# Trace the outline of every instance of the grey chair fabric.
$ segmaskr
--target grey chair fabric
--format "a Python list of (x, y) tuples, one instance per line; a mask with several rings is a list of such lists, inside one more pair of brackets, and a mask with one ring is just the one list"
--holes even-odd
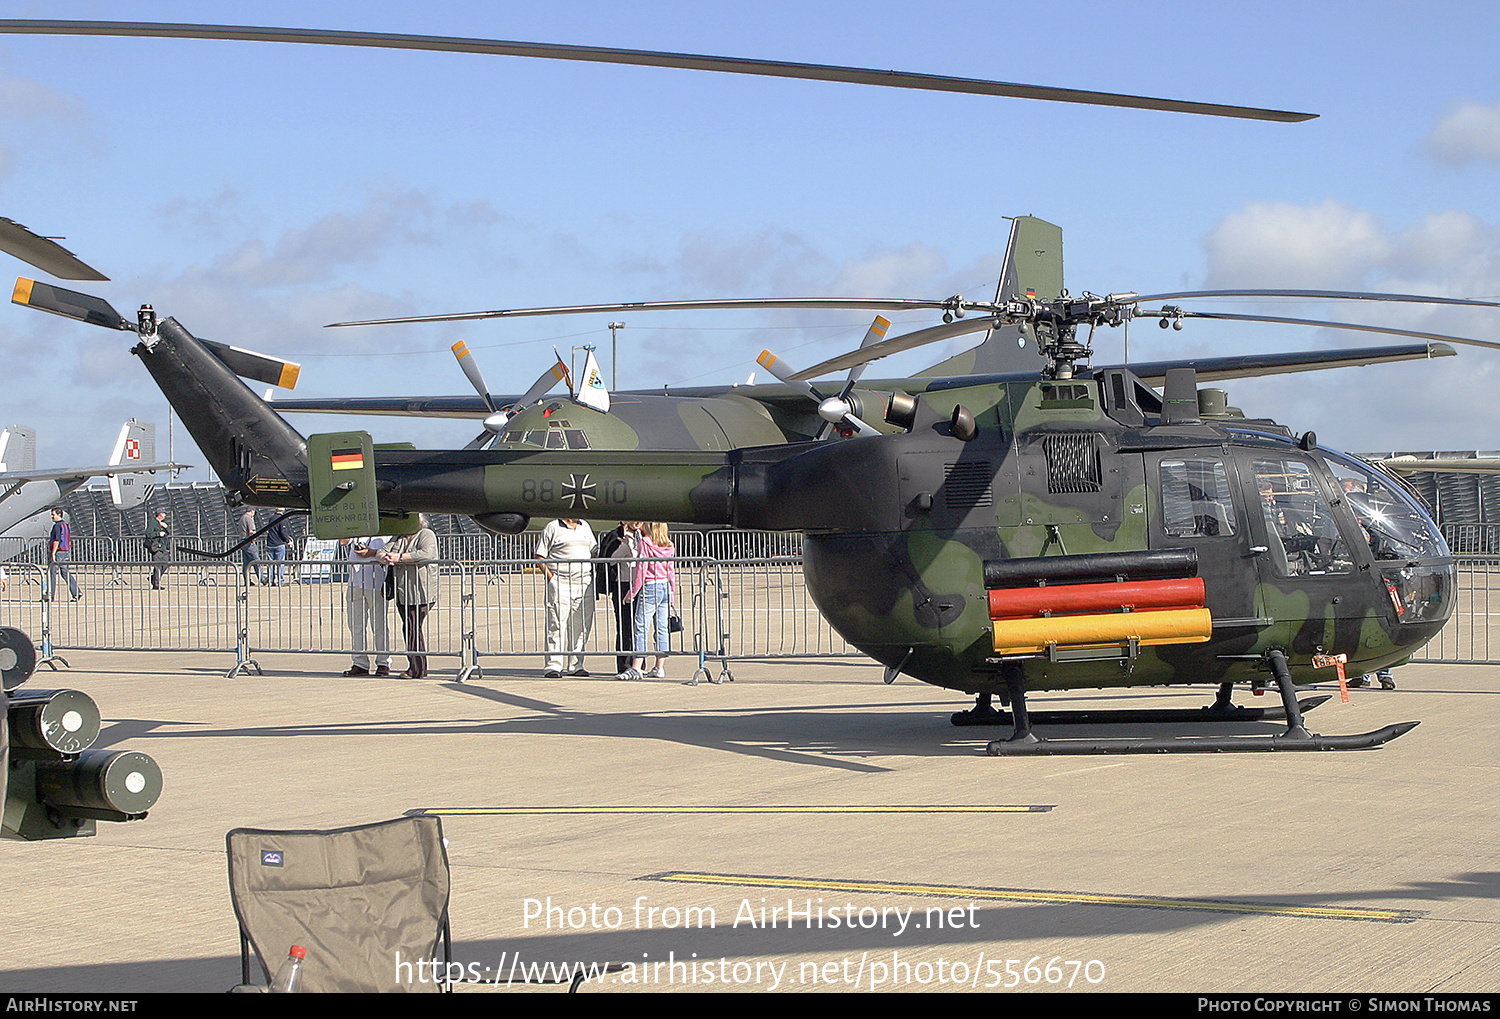
[(237, 828), (226, 835), (231, 896), (240, 927), (243, 979), (250, 984), (249, 952), (252, 946), (267, 980), (295, 943), (307, 949), (301, 978), (304, 991), (438, 991), (452, 949), (447, 917), (451, 881), (439, 817), (418, 816), (329, 831), (281, 831)]

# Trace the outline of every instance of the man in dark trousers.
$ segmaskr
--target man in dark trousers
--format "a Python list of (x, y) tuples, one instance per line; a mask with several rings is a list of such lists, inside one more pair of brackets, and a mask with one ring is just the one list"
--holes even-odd
[(154, 521), (148, 525), (145, 546), (154, 563), (151, 575), (151, 586), (153, 590), (160, 590), (161, 580), (167, 568), (169, 558), (170, 544), (169, 540), (170, 534), (166, 519), (167, 515), (165, 510), (159, 508), (154, 514)]
[(49, 541), (49, 598), (56, 599), (56, 581), (59, 571), (67, 583), (73, 601), (79, 601), (82, 596), (76, 580), (72, 575), (67, 564), (70, 558), (71, 548), (71, 538), (70, 529), (60, 508), (52, 508), (51, 513), (53, 524)]
[[(279, 586), (287, 582), (284, 563), (288, 556), (288, 547), (291, 541), (285, 529), (285, 520), (279, 520), (265, 532), (266, 557), (268, 561), (266, 583)], [(279, 517), (284, 511), (280, 507), (272, 512)]]
[(603, 559), (616, 559), (622, 562), (596, 563), (596, 591), (609, 597), (613, 606), (617, 625), (616, 650), (623, 653), (617, 655), (617, 674), (630, 668), (633, 660), (633, 604), (629, 598), (634, 566), (631, 561), (635, 556), (640, 524), (634, 521), (622, 521), (618, 526), (599, 537), (598, 556)]

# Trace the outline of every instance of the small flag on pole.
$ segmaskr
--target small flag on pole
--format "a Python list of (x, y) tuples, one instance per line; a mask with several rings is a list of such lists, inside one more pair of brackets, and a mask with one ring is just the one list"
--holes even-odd
[(576, 398), (579, 403), (607, 414), (610, 407), (609, 392), (603, 381), (602, 374), (595, 357), (594, 353), (591, 349), (587, 355), (581, 384)]

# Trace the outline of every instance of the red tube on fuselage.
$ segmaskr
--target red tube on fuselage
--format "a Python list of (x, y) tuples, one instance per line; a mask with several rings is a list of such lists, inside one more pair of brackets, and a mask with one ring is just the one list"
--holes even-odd
[(1191, 578), (1091, 584), (1077, 584), (992, 590), (988, 592), (990, 618), (995, 620), (1038, 616), (1045, 613), (1064, 614), (1133, 611), (1152, 611), (1204, 607), (1206, 595), (1203, 578)]

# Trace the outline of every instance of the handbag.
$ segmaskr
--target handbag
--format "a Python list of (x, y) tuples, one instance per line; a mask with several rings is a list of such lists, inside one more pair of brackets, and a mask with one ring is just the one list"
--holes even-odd
[(670, 633), (679, 633), (683, 631), (683, 624), (680, 615), (675, 613), (670, 613), (668, 619), (668, 629)]

